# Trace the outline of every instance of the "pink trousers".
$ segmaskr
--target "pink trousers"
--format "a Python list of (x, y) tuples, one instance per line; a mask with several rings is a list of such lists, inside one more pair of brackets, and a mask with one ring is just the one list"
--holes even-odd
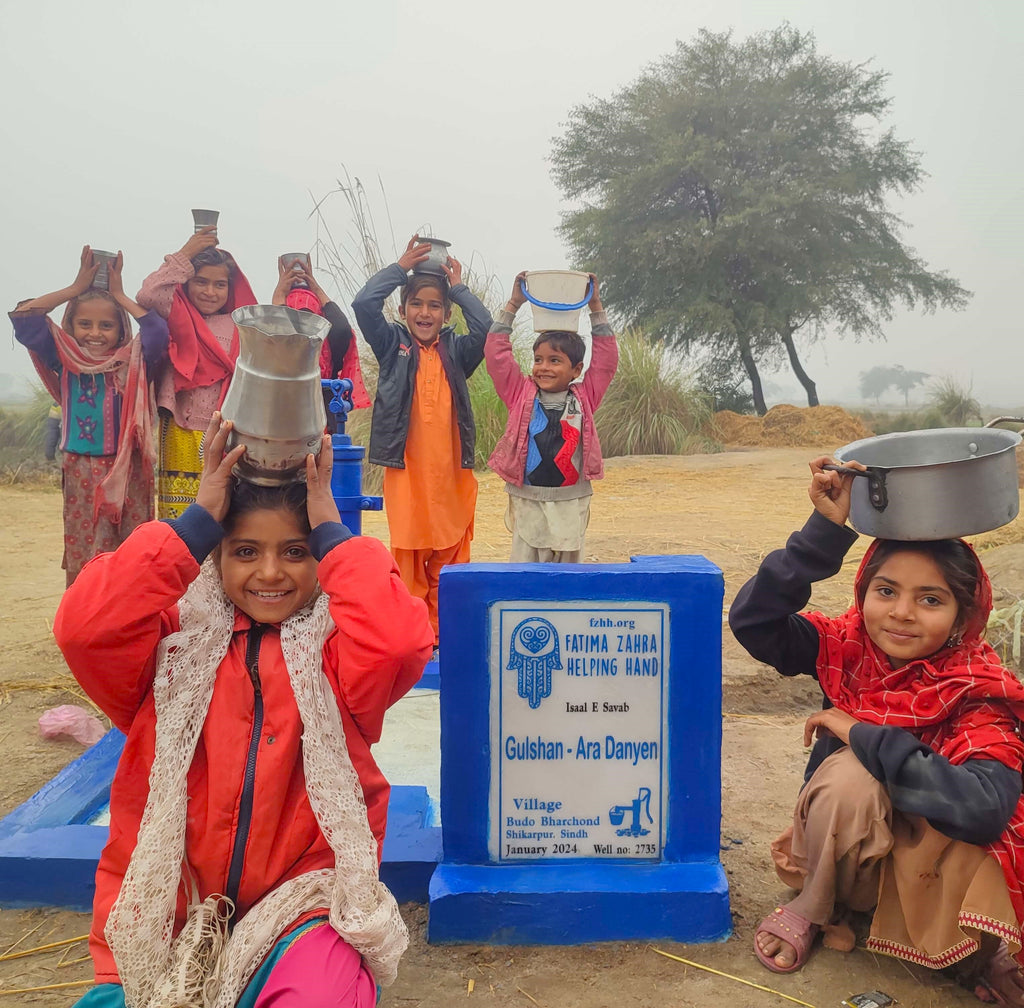
[(324, 924), (313, 928), (299, 936), (274, 967), (255, 1002), (254, 1008), (373, 1008), (377, 999), (376, 983), (357, 952), (328, 925)]

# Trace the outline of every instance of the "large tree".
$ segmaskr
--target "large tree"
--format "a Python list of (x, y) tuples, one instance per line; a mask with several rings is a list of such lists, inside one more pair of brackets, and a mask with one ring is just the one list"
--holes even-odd
[(582, 266), (599, 274), (608, 297), (629, 321), (678, 346), (707, 348), (737, 362), (750, 380), (756, 409), (766, 411), (757, 365), (787, 358), (813, 406), (817, 403), (816, 387), (801, 365), (796, 340), (818, 340), (828, 329), (877, 338), (897, 305), (961, 308), (969, 295), (952, 277), (929, 269), (901, 239), (902, 221), (886, 205), (891, 195), (916, 189), (923, 176), (919, 155), (878, 125), (892, 101), (883, 92), (886, 74), (818, 54), (813, 36), (786, 26), (735, 43), (729, 33), (702, 32), (609, 99), (595, 99), (572, 109), (564, 134), (553, 142), (554, 178), (575, 207), (563, 215), (562, 231)]

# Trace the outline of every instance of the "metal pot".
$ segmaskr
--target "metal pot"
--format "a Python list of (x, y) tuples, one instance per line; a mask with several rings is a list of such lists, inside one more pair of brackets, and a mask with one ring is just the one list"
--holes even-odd
[(449, 250), (451, 243), (443, 240), (431, 237), (420, 237), (418, 241), (431, 244), (431, 248), (426, 259), (416, 264), (413, 268), (413, 273), (428, 273), (446, 277), (442, 266), (447, 264), (449, 256)]
[(221, 413), (235, 425), (226, 448), (245, 443), (247, 452), (233, 470), (240, 478), (260, 485), (271, 486), (303, 479), (306, 454), (318, 452), (326, 424), (319, 366), (320, 349), (329, 324), (327, 320), (312, 313), (279, 306), (256, 305), (239, 308), (231, 313), (239, 333), (239, 355)]
[(984, 427), (924, 430), (890, 434), (854, 441), (835, 452), (839, 462), (857, 461), (868, 467), (866, 474), (840, 466), (828, 468), (859, 475), (852, 489), (850, 522), (858, 532), (878, 538), (917, 541), (954, 538), (988, 531), (1011, 522), (1019, 510), (1019, 487), (1014, 449), (1023, 439), (1015, 432)]

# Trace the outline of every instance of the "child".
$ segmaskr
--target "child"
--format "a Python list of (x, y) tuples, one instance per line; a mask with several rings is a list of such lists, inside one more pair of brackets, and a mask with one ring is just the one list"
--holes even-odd
[(755, 657), (786, 675), (813, 674), (822, 686), (825, 708), (805, 722), (805, 746), (818, 730), (791, 828), (772, 846), (779, 878), (800, 892), (792, 902), (776, 908), (759, 926), (755, 940), (757, 958), (772, 972), (792, 972), (804, 964), (817, 931), (826, 927), (826, 943), (849, 951), (854, 935), (841, 919), (844, 911), (874, 911), (867, 947), (936, 969), (958, 963), (961, 981), (975, 987), (980, 999), (1024, 1007), (1024, 978), (1012, 956), (1019, 956), (1024, 915), (1024, 805), (1021, 801), (1023, 746), (1018, 727), (1024, 714), (1024, 689), (982, 638), (991, 605), (991, 585), (975, 554), (961, 539), (932, 542), (877, 541), (868, 549), (855, 580), (855, 604), (842, 616), (831, 618), (815, 612), (798, 614), (810, 596), (811, 584), (837, 573), (857, 534), (846, 527), (853, 477), (822, 469), (829, 459), (811, 461), (813, 514), (782, 550), (770, 554), (733, 603), (729, 622), (739, 642)]
[(505, 480), (509, 497), (505, 524), (513, 534), (511, 562), (581, 562), (590, 509), (591, 481), (603, 477), (603, 460), (593, 417), (614, 375), (618, 359), (617, 343), (600, 300), (597, 278), (591, 273), (592, 295), (589, 304), (593, 337), (591, 363), (582, 382), (576, 383), (582, 371), (585, 347), (578, 333), (567, 331), (543, 331), (533, 344), (533, 367), (530, 377), (524, 375), (513, 357), (510, 335), (516, 313), (526, 299), (521, 286), (524, 272), (515, 278), (511, 297), (492, 328), (484, 348), (487, 367), (498, 394), (509, 411), (506, 429), (489, 460), (490, 467)]
[[(108, 291), (90, 287), (100, 266), (88, 246), (83, 247), (78, 274), (71, 286), (19, 304), (11, 315), (16, 339), (27, 347), (44, 384), (62, 410), (61, 448), (66, 582), (70, 586), (85, 563), (98, 553), (115, 549), (135, 527), (153, 517), (153, 459), (150, 404), (147, 374), (167, 349), (167, 324), (155, 312), (147, 312), (123, 293), (121, 252), (109, 267)], [(67, 301), (62, 326), (56, 326), (45, 314)], [(139, 320), (140, 336), (132, 338), (129, 315)]]
[[(324, 317), (331, 323), (321, 351), (320, 360), (321, 378), (348, 378), (353, 384), (351, 396), (353, 409), (369, 407), (370, 402), (362, 377), (360, 363), (353, 330), (342, 309), (328, 297), (311, 272), (306, 270), (301, 260), (296, 259), (290, 263), (279, 262), (279, 280), (272, 297), (272, 304), (311, 312)], [(329, 433), (334, 433), (338, 419), (327, 407), (334, 394), (325, 388), (323, 393)]]
[(238, 335), (230, 314), (236, 308), (257, 303), (247, 280), (229, 253), (217, 248), (216, 226), (210, 225), (193, 234), (178, 252), (166, 256), (163, 265), (146, 279), (136, 297), (140, 305), (154, 309), (168, 321), (170, 334), (168, 359), (156, 381), (159, 424), (158, 518), (177, 518), (195, 498), (202, 466), (202, 438), (214, 411), (220, 406), (238, 354)]
[[(437, 590), (440, 571), (445, 565), (469, 562), (477, 489), (474, 473), (475, 429), (466, 381), (482, 360), (484, 341), (492, 320), (488, 311), (461, 281), (462, 265), (451, 257), (443, 268), (445, 276), (408, 272), (427, 258), (431, 246), (414, 235), (400, 259), (371, 278), (353, 302), (356, 319), (380, 366), (371, 427), (368, 461), (385, 466), (383, 491), (393, 554), (406, 585), (415, 596), (425, 599), (437, 642)], [(383, 312), (384, 300), (402, 284), (400, 316), (404, 324), (386, 322)], [(462, 309), (470, 332), (462, 336), (444, 324), (450, 319), (452, 301)]]
[(369, 749), (380, 737), (384, 712), (418, 680), (433, 640), (422, 603), (409, 597), (385, 548), (373, 538), (350, 536), (329, 493), (333, 450), (326, 436), (318, 458), (307, 456), (306, 482), (271, 488), (233, 482), (231, 470), (245, 446), (223, 452), (231, 426), (216, 414), (206, 436), (206, 461), (195, 503), (176, 521), (145, 523), (119, 549), (90, 565), (59, 606), (54, 634), (75, 677), (127, 738), (111, 791), (111, 834), (98, 868), (90, 946), (97, 984), (79, 1003), (84, 1008), (151, 1004), (372, 1007), (377, 985), (390, 983), (408, 938), (392, 895), (377, 879), (390, 790)]

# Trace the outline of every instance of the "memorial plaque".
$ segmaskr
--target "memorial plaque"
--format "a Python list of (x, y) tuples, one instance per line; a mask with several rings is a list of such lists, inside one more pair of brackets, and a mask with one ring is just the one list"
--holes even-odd
[(668, 755), (666, 751), (668, 606), (649, 602), (604, 604), (592, 602), (547, 603), (503, 601), (491, 605), (491, 766), (490, 854), (497, 863), (559, 859), (660, 860), (664, 843)]

